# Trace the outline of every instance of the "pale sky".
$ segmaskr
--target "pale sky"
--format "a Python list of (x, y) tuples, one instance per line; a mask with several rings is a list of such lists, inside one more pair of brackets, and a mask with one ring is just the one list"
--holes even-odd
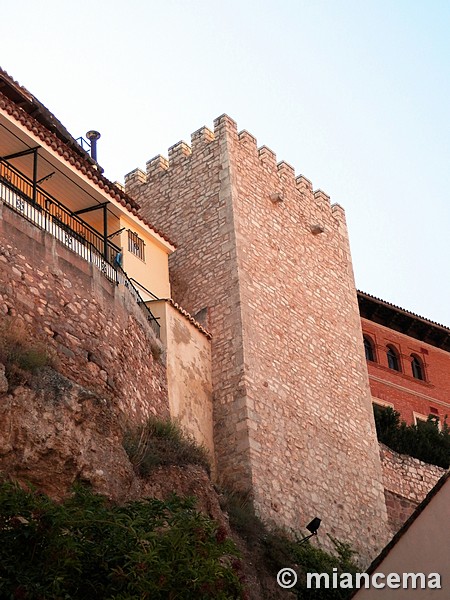
[(124, 175), (158, 154), (167, 155), (167, 148), (180, 140), (190, 142), (190, 133), (204, 125), (213, 128), (213, 119), (225, 112), (276, 154), (287, 162), (346, 209), (357, 288), (450, 327), (450, 1), (444, 0), (212, 0), (44, 1), (4, 2), (1, 9), (0, 65), (38, 98), (55, 114), (76, 138), (94, 128), (101, 132), (97, 156), (109, 179), (123, 181)]

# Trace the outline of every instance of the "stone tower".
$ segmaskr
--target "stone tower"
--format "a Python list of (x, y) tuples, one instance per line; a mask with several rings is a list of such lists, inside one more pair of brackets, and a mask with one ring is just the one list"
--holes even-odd
[(285, 162), (277, 163), (275, 154), (266, 147), (257, 148), (256, 139), (246, 131), (238, 133), (236, 123), (226, 115), (216, 119), (214, 133), (204, 127), (193, 134), (190, 147), (182, 141), (169, 149), (169, 160), (159, 156), (147, 162), (147, 173), (136, 169), (126, 177), (126, 189), (141, 205), (145, 217), (175, 240), (177, 247), (170, 266), (174, 299), (204, 323), (213, 334), (212, 347), (214, 406), (214, 438), (219, 479), (228, 486), (252, 493), (256, 510), (264, 520), (298, 531), (317, 514), (322, 520), (320, 540), (327, 542), (326, 532), (353, 544), (364, 558), (371, 556), (386, 542), (386, 514), (379, 458), (344, 211), (339, 205), (330, 206), (329, 196), (319, 190), (314, 192), (311, 183)]

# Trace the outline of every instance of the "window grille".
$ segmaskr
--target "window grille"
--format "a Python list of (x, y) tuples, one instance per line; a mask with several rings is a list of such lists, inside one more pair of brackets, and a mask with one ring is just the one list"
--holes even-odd
[(128, 230), (128, 250), (133, 254), (143, 261), (145, 261), (145, 255), (144, 251), (145, 247), (145, 243), (137, 234), (130, 230)]

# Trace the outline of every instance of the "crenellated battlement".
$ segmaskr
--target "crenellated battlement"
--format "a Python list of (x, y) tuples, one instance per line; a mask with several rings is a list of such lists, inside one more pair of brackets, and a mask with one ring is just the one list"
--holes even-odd
[(214, 141), (215, 137), (215, 133), (205, 126), (203, 126), (191, 134), (191, 151), (194, 152), (199, 149), (203, 150), (204, 146)]
[(137, 168), (125, 175), (124, 181), (125, 183), (125, 188), (128, 193), (130, 187), (137, 185), (141, 185), (147, 181), (147, 177), (145, 172), (138, 168)]
[(251, 147), (257, 150), (257, 141), (256, 137), (255, 137), (247, 131), (243, 130), (238, 134), (238, 138), (240, 142), (250, 148)]
[(173, 163), (183, 159), (191, 156), (192, 152), (191, 146), (189, 146), (185, 141), (180, 141), (168, 148), (169, 165)]
[[(285, 196), (284, 191), (289, 189), (298, 191), (305, 197), (319, 207), (330, 209), (330, 197), (320, 189), (313, 192), (312, 182), (303, 175), (296, 175), (294, 167), (284, 160), (278, 161), (276, 153), (265, 145), (258, 147), (257, 138), (245, 129), (238, 132), (237, 123), (228, 114), (223, 114), (214, 120), (214, 130), (204, 126), (191, 133), (191, 145), (182, 140), (168, 148), (168, 158), (158, 155), (147, 161), (145, 172), (138, 168), (125, 175), (125, 187), (128, 193), (136, 192), (138, 186), (151, 182), (154, 178), (170, 175), (172, 169), (184, 166), (188, 167), (198, 161), (208, 160), (213, 149), (226, 148), (231, 144), (236, 144), (241, 154), (239, 162), (243, 164), (247, 161), (255, 168), (259, 163), (266, 175), (272, 177), (271, 184), (272, 191)], [(278, 177), (278, 182), (272, 178)]]

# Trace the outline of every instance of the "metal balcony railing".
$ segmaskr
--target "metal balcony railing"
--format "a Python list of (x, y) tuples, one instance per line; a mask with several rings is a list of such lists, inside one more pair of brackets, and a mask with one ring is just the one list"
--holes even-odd
[(120, 252), (120, 248), (108, 240), (88, 224), (24, 175), (3, 159), (0, 159), (0, 199), (7, 206), (36, 226), (50, 234), (79, 256), (96, 267), (112, 282), (123, 285), (127, 288), (143, 311), (155, 334), (159, 337), (160, 333), (160, 326), (129, 277), (114, 260)]

